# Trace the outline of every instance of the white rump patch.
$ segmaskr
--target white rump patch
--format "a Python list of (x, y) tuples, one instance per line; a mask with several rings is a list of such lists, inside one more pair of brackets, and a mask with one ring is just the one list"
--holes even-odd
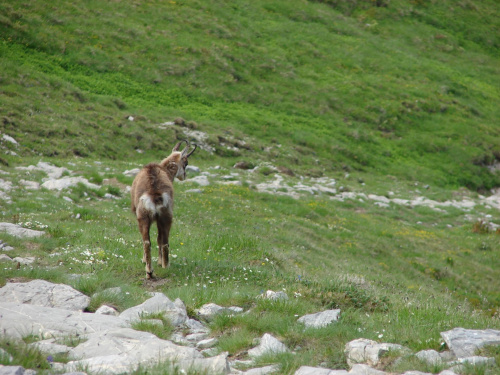
[(161, 213), (162, 209), (171, 207), (171, 201), (170, 197), (167, 193), (163, 193), (162, 196), (162, 202), (161, 204), (157, 204), (155, 205), (150, 196), (146, 194), (143, 194), (140, 199), (140, 203), (141, 202), (144, 209), (149, 212), (152, 217)]

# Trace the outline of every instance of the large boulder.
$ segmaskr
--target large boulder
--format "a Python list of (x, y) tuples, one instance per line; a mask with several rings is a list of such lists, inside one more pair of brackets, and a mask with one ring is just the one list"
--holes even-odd
[(202, 354), (193, 348), (176, 345), (169, 341), (161, 339), (150, 333), (125, 328), (98, 332), (87, 336), (88, 340), (74, 348), (69, 353), (72, 358), (84, 358), (67, 363), (66, 371), (73, 371), (79, 368), (85, 368), (91, 372), (114, 374), (126, 373), (134, 370), (141, 366), (151, 366), (160, 362), (171, 362), (185, 371), (192, 369), (203, 372), (220, 374), (230, 372), (226, 353), (213, 358), (204, 358)]
[(477, 350), (484, 346), (491, 345), (500, 345), (500, 331), (491, 329), (481, 330), (472, 330), (461, 328), (455, 328), (455, 329), (441, 333), (441, 336), (444, 340), (450, 349), (456, 356), (458, 358), (465, 358), (474, 356)]
[(61, 284), (56, 284), (43, 280), (35, 280), (25, 283), (8, 283), (2, 288), (0, 288), (0, 300), (3, 302), (16, 302), (16, 303), (58, 308), (67, 310), (82, 311), (87, 308), (90, 301), (89, 297), (67, 285)]
[(19, 225), (10, 223), (0, 223), (0, 231), (19, 238), (30, 238), (39, 237), (46, 233), (45, 232), (24, 228)]
[(72, 311), (64, 309), (54, 308), (11, 302), (0, 302), (0, 331), (4, 337), (22, 338), (32, 334), (44, 338), (48, 338), (73, 335), (84, 335), (105, 330), (127, 327), (128, 323), (118, 317), (96, 314), (84, 313), (80, 311)]
[(128, 309), (122, 312), (120, 316), (123, 320), (131, 322), (140, 320), (148, 316), (148, 315), (160, 313), (161, 314), (171, 321), (173, 326), (178, 327), (184, 324), (188, 319), (187, 312), (183, 302), (178, 298), (174, 303), (166, 296), (162, 293), (155, 293), (154, 296), (143, 303), (137, 306)]

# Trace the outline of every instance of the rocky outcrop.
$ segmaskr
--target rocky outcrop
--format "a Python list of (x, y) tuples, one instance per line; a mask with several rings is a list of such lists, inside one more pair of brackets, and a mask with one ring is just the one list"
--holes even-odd
[(69, 286), (62, 284), (55, 284), (42, 280), (35, 280), (25, 283), (8, 283), (2, 288), (0, 288), (0, 301), (5, 302), (13, 302), (19, 304), (25, 304), (76, 311), (82, 311), (86, 309), (90, 301), (90, 298)]
[(0, 232), (5, 232), (10, 235), (20, 238), (28, 238), (39, 237), (45, 234), (45, 232), (24, 228), (21, 226), (16, 224), (8, 223), (0, 223)]
[(455, 328), (455, 329), (441, 333), (442, 337), (451, 351), (455, 354), (458, 359), (461, 359), (474, 356), (477, 350), (488, 345), (500, 345), (500, 331), (491, 329), (481, 330), (472, 330), (461, 328)]

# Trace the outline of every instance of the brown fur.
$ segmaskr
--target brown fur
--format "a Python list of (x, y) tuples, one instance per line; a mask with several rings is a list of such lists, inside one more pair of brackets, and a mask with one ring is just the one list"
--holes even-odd
[(153, 163), (147, 164), (138, 174), (133, 181), (131, 192), (131, 208), (136, 216), (143, 241), (143, 246), (144, 250), (143, 261), (146, 265), (146, 270), (147, 278), (151, 278), (153, 273), (151, 266), (151, 243), (149, 233), (152, 223), (156, 221), (158, 230), (158, 235), (157, 239), (159, 252), (158, 263), (164, 268), (168, 266), (169, 258), (169, 234), (173, 219), (173, 208), (174, 196), (173, 181), (176, 176), (182, 180), (185, 178), (185, 168), (188, 163), (187, 159), (194, 151), (188, 154), (186, 151), (190, 144), (181, 152), (177, 151), (181, 143), (180, 141), (175, 147), (171, 155), (165, 159), (159, 164)]

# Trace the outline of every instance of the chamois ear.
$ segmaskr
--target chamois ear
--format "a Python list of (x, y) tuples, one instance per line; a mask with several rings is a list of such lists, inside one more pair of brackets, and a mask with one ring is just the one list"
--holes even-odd
[(178, 142), (174, 147), (172, 151), (172, 152), (176, 152), (179, 151), (180, 145), (184, 142), (186, 142), (187, 146), (188, 145), (190, 144), (186, 141), (188, 140), (182, 140)]
[(193, 144), (194, 146), (193, 150), (191, 152), (187, 153), (188, 147), (189, 149), (189, 143), (188, 146), (187, 145), (185, 149), (184, 149), (182, 153), (184, 157), (185, 156), (188, 157), (192, 154), (193, 154), (197, 147), (197, 144)]

